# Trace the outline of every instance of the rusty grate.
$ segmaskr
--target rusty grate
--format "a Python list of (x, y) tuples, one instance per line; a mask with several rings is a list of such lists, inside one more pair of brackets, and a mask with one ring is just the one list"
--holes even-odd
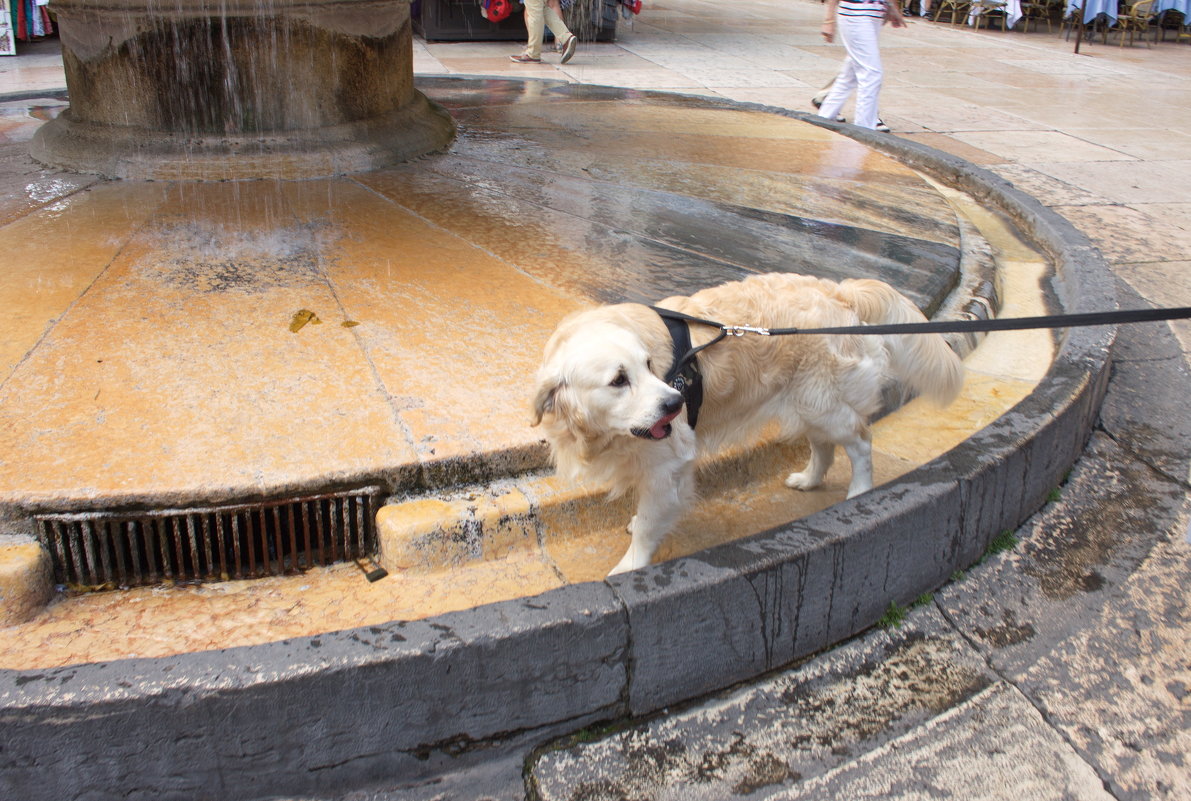
[(108, 513), (49, 514), (37, 516), (40, 539), (50, 554), (56, 582), (76, 590), (94, 590), (164, 583), (217, 581), (289, 574), (320, 566), (372, 556), (376, 551), (375, 516), (382, 490), (371, 488), (253, 504), (196, 509), (152, 511), (130, 514)]

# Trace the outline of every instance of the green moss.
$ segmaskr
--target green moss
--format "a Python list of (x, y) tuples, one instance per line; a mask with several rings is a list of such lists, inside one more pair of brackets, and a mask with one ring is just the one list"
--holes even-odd
[(890, 602), (889, 606), (882, 617), (877, 621), (877, 625), (883, 628), (900, 628), (906, 616), (906, 609), (902, 607), (895, 602)]
[(1012, 549), (1017, 545), (1019, 541), (1014, 532), (1010, 530), (1005, 530), (991, 541), (985, 552), (986, 557), (987, 556), (1007, 551)]

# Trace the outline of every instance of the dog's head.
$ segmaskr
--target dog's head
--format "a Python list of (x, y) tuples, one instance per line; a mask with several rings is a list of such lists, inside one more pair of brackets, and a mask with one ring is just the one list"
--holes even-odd
[(534, 400), (533, 425), (545, 422), (548, 436), (556, 448), (563, 439), (572, 439), (586, 451), (599, 448), (598, 443), (606, 443), (625, 436), (657, 441), (667, 437), (683, 406), (683, 396), (660, 378), (672, 359), (668, 336), (658, 316), (644, 307), (618, 306), (584, 312), (564, 321), (548, 342)]

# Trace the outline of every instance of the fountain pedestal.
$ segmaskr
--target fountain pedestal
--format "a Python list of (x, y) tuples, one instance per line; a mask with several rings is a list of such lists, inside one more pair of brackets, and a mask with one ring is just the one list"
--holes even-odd
[(455, 135), (450, 116), (413, 87), (409, 0), (176, 0), (161, 4), (148, 0), (55, 0), (71, 108), (39, 130), (31, 147), (34, 158), (53, 166), (117, 178), (176, 180), (198, 179), (303, 178), (367, 171), (445, 147)]

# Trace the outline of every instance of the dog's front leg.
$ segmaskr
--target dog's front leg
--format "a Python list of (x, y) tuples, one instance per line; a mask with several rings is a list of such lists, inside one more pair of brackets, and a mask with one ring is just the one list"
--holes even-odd
[(608, 575), (614, 575), (647, 566), (666, 535), (670, 532), (693, 501), (694, 495), (694, 464), (693, 459), (678, 466), (669, 466), (675, 471), (667, 475), (651, 475), (639, 487), (639, 498), (636, 512), (629, 524), (631, 543), (625, 554)]

